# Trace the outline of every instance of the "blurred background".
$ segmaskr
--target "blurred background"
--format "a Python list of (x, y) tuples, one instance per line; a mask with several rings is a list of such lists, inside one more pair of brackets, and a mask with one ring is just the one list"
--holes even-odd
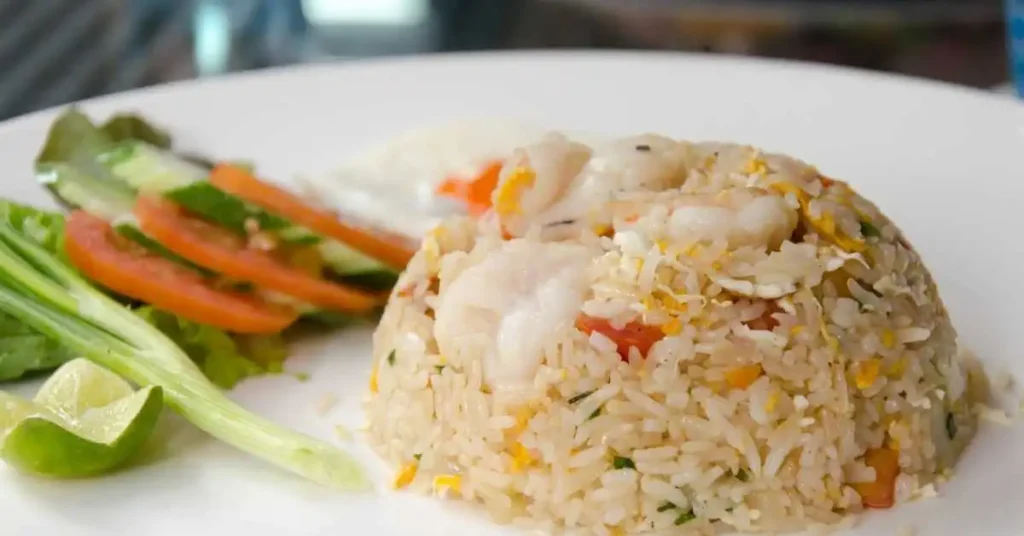
[(169, 81), (303, 62), (347, 61), (380, 56), (460, 50), (562, 48), (663, 49), (801, 59), (903, 73), (991, 89), (1009, 80), (1004, 3), (999, 0), (0, 0), (0, 119), (96, 95)]

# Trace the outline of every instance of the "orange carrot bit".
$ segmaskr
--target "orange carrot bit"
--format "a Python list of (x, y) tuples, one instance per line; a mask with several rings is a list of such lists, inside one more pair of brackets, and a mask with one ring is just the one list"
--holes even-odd
[(490, 209), (492, 192), (497, 186), (500, 172), (503, 165), (503, 161), (492, 161), (474, 178), (468, 181), (458, 177), (448, 177), (436, 188), (435, 193), (441, 196), (450, 197), (464, 202), (471, 215), (478, 216)]
[(899, 451), (891, 448), (884, 448), (870, 449), (865, 453), (864, 461), (866, 465), (875, 469), (876, 475), (875, 481), (871, 482), (851, 483), (852, 487), (856, 490), (861, 497), (863, 506), (868, 508), (885, 509), (892, 507), (895, 501), (895, 481), (900, 472), (899, 463)]
[(739, 389), (746, 389), (756, 381), (761, 375), (763, 371), (761, 365), (757, 364), (751, 364), (732, 368), (725, 373), (725, 377), (726, 381), (731, 387)]

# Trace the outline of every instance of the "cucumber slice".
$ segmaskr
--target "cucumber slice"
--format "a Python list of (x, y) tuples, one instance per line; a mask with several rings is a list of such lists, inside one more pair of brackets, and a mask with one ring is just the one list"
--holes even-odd
[(64, 163), (42, 164), (37, 168), (37, 179), (43, 184), (64, 204), (72, 208), (80, 209), (111, 222), (117, 232), (121, 235), (155, 253), (168, 259), (196, 270), (205, 275), (213, 275), (213, 273), (177, 255), (143, 233), (132, 213), (135, 197), (134, 193), (126, 184), (116, 181), (98, 179), (80, 169)]
[(190, 268), (203, 275), (209, 277), (215, 276), (216, 272), (212, 271), (178, 255), (144, 233), (140, 228), (137, 221), (134, 216), (130, 216), (114, 221), (113, 224), (115, 231), (122, 236), (142, 246), (149, 251), (164, 258), (186, 267)]
[(317, 246), (325, 264), (336, 277), (331, 278), (340, 282), (374, 290), (384, 290), (390, 288), (397, 282), (398, 273), (388, 266), (355, 250), (348, 246), (335, 240), (325, 240)]
[(115, 181), (106, 181), (99, 179), (80, 169), (64, 163), (40, 164), (37, 168), (37, 180), (44, 185), (64, 204), (74, 208), (80, 208), (99, 217), (112, 221), (131, 214), (135, 198), (134, 192), (123, 184)]
[(137, 140), (130, 140), (119, 144), (111, 150), (100, 155), (98, 159), (112, 174), (136, 191), (147, 193), (160, 193), (206, 180), (208, 173), (205, 168), (180, 158), (171, 153)]
[(360, 318), (334, 311), (320, 310), (312, 310), (301, 314), (301, 320), (331, 328), (341, 328), (355, 323)]
[(370, 290), (383, 291), (391, 289), (397, 282), (399, 276), (398, 273), (388, 270), (375, 270), (343, 275), (339, 275), (328, 278), (343, 284)]
[(272, 232), (277, 237), (291, 244), (314, 244), (320, 241), (320, 237), (304, 227), (294, 225), (287, 220), (267, 212), (236, 197), (219, 190), (211, 184), (204, 181), (165, 191), (164, 196), (200, 217), (240, 234), (247, 234), (251, 225), (262, 231)]
[(253, 291), (263, 299), (269, 302), (291, 307), (298, 311), (302, 319), (318, 324), (336, 327), (347, 325), (355, 321), (357, 317), (345, 313), (321, 309), (314, 305), (303, 302), (285, 294), (264, 289), (257, 289)]

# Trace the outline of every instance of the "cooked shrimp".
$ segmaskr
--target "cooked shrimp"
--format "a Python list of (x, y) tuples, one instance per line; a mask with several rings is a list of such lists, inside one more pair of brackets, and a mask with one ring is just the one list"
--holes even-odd
[(574, 182), (571, 194), (581, 199), (605, 202), (613, 192), (660, 191), (679, 186), (684, 178), (683, 167), (686, 146), (669, 138), (653, 135), (644, 135), (618, 140), (597, 150)]
[(591, 153), (586, 147), (563, 138), (553, 138), (557, 143), (527, 147), (507, 166), (495, 197), (495, 207), (506, 230), (521, 230), (527, 224), (572, 220), (583, 226), (586, 215), (601, 211), (618, 191), (662, 191), (682, 183), (686, 145), (667, 138), (650, 134), (619, 140), (596, 149)]
[(501, 244), (500, 248), (491, 252), (479, 263), (464, 269), (446, 288), (443, 299), (436, 310), (435, 336), (441, 354), (455, 359), (459, 355), (482, 355), (483, 376), (486, 382), (495, 389), (518, 389), (530, 385), (543, 359), (543, 349), (548, 337), (573, 323), (579, 312), (586, 288), (586, 269), (594, 254), (585, 246), (512, 240)]
[(504, 166), (493, 195), (493, 206), (503, 226), (510, 231), (520, 230), (537, 215), (545, 211), (561, 198), (590, 157), (589, 148), (560, 135), (552, 135), (539, 142), (516, 151)]
[[(725, 239), (732, 248), (744, 246), (763, 247), (776, 249), (794, 233), (799, 220), (798, 214), (780, 195), (758, 188), (734, 188), (714, 194), (680, 194), (667, 202), (670, 206), (669, 232), (674, 239), (681, 241), (692, 241)], [(616, 202), (613, 211), (617, 217), (626, 219), (643, 214), (648, 209), (665, 202), (663, 193), (656, 202), (649, 198), (637, 198)]]

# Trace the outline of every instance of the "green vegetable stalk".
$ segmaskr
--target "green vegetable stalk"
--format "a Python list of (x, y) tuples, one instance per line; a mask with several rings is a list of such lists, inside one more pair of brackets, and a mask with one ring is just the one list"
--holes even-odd
[(349, 456), (336, 448), (252, 414), (229, 399), (207, 379), (185, 352), (149, 322), (96, 289), (39, 244), (39, 239), (7, 213), (0, 224), (0, 310), (53, 339), (137, 384), (162, 386), (168, 404), (198, 427), (229, 444), (315, 482), (338, 489), (353, 490), (367, 488), (368, 482), (357, 463)]

